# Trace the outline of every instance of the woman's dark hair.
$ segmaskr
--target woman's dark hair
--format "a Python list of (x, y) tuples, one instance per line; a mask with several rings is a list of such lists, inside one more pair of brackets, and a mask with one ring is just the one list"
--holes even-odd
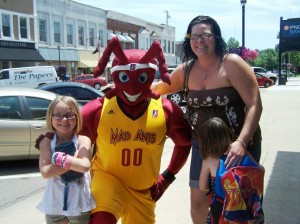
[(190, 45), (190, 41), (189, 36), (190, 38), (192, 28), (194, 25), (201, 24), (207, 24), (211, 25), (213, 34), (216, 42), (215, 52), (221, 59), (222, 60), (224, 55), (227, 53), (227, 45), (223, 38), (222, 39), (221, 30), (217, 22), (212, 18), (208, 16), (196, 16), (190, 23), (187, 29), (184, 40), (183, 41), (180, 45), (181, 51), (181, 57), (182, 62), (186, 62), (192, 59), (197, 59), (197, 57), (192, 50)]
[(216, 158), (220, 158), (228, 149), (230, 145), (235, 139), (235, 137), (233, 133), (223, 120), (217, 117), (213, 117), (208, 120), (202, 125), (201, 131), (202, 132), (198, 133), (200, 145), (201, 145), (200, 150), (200, 154), (203, 159), (205, 159), (209, 156)]

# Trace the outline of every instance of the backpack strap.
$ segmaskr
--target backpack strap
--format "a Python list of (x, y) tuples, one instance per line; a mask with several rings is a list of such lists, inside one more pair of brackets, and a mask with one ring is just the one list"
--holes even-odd
[(186, 63), (186, 66), (184, 68), (184, 84), (183, 93), (186, 101), (186, 97), (189, 91), (188, 86), (188, 81), (190, 72), (193, 65), (195, 61), (195, 59), (191, 61)]

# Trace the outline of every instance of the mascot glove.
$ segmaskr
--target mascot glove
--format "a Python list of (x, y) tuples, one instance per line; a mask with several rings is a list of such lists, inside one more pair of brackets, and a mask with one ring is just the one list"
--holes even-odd
[(69, 155), (62, 152), (56, 152), (52, 155), (51, 162), (51, 163), (57, 166), (61, 167), (65, 169), (69, 169), (69, 168), (71, 164), (72, 158), (73, 157)]
[(152, 198), (154, 201), (158, 201), (161, 197), (165, 191), (169, 186), (175, 179), (175, 176), (167, 170), (165, 170), (161, 175), (160, 173), (158, 180), (156, 184), (152, 186), (150, 190), (151, 190), (151, 194)]
[(40, 134), (36, 140), (35, 144), (35, 148), (39, 150), (40, 150), (39, 146), (41, 141), (46, 137), (50, 139), (53, 139), (54, 134), (50, 132), (48, 132), (44, 134)]

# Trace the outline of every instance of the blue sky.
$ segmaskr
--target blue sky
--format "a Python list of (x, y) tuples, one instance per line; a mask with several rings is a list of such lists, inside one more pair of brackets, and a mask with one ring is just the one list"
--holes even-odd
[[(166, 24), (166, 10), (169, 14), (168, 25), (172, 26), (176, 28), (176, 41), (181, 41), (185, 35), (186, 30), (189, 23), (193, 18), (199, 15), (207, 15), (213, 17), (219, 24), (226, 43), (230, 37), (236, 38), (242, 46), (242, 8), (239, 0), (170, 0), (169, 1), (157, 0), (74, 0), (84, 4), (89, 5), (106, 10), (111, 10), (159, 24)], [(245, 9), (245, 47), (252, 49), (256, 49), (261, 50), (269, 48), (274, 49), (278, 42), (277, 35), (279, 31), (280, 17), (283, 17), (284, 20), (292, 18), (300, 18), (300, 7), (299, 0), (248, 0)]]

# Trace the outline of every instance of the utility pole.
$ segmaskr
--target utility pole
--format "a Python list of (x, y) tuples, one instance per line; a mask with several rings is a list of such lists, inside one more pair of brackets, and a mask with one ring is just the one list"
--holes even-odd
[(167, 9), (166, 11), (165, 9), (164, 13), (166, 13), (166, 25), (168, 25), (168, 19), (170, 19), (171, 18)]
[(245, 46), (245, 6), (247, 2), (247, 0), (240, 0), (242, 7), (242, 48), (246, 47)]

